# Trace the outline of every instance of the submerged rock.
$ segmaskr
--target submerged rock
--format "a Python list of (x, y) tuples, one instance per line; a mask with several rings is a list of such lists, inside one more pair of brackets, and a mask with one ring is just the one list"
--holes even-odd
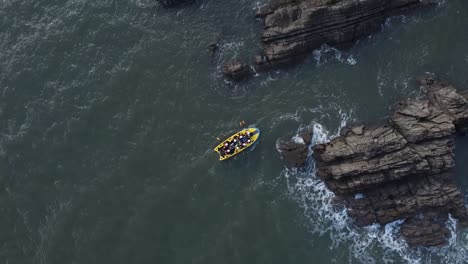
[[(420, 83), (427, 92), (427, 98), (402, 102), (397, 105), (388, 125), (372, 127), (358, 126), (346, 130), (343, 134), (327, 143), (313, 146), (313, 156), (316, 162), (316, 173), (337, 196), (349, 209), (349, 215), (354, 218), (357, 225), (363, 226), (375, 223), (385, 224), (401, 219), (406, 219), (401, 228), (401, 232), (410, 246), (439, 246), (445, 244), (449, 233), (445, 225), (449, 213), (463, 225), (468, 225), (468, 213), (462, 193), (457, 187), (452, 174), (455, 165), (454, 154), (454, 136), (456, 131), (465, 131), (468, 125), (468, 100), (451, 85), (429, 79), (422, 79)], [(296, 162), (296, 164), (305, 164), (305, 162)]]
[(437, 3), (437, 0), (363, 0), (359, 1), (351, 0), (273, 0), (269, 5), (263, 8), (257, 13), (257, 17), (264, 19), (264, 28), (262, 39), (266, 60), (271, 64), (280, 64), (290, 62), (297, 59), (303, 59), (311, 51), (325, 44), (339, 48), (346, 48), (351, 46), (356, 40), (379, 30), (386, 18), (403, 13), (408, 10)]
[(237, 81), (248, 78), (252, 75), (252, 72), (249, 66), (250, 65), (248, 65), (236, 60), (224, 64), (223, 68), (223, 72), (224, 76), (230, 79)]
[(208, 48), (209, 53), (212, 58), (214, 57), (219, 49), (219, 44), (218, 42), (214, 42), (210, 44), (209, 44), (207, 48)]

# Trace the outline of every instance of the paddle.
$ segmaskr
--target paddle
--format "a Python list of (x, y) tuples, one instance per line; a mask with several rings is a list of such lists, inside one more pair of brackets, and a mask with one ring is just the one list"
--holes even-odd
[[(246, 122), (243, 120), (242, 119), (239, 123), (239, 126), (242, 127), (246, 125)], [(218, 142), (223, 141), (218, 137), (216, 137), (216, 139)]]
[[(239, 125), (241, 128), (246, 125), (246, 122), (243, 120), (242, 119), (239, 123)], [(220, 137), (216, 137), (216, 140), (219, 142), (223, 141), (221, 140)]]

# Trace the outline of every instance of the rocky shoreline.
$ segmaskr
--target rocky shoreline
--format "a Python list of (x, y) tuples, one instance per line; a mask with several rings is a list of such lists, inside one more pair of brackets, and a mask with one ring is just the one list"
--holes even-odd
[[(263, 21), (263, 31), (261, 37), (263, 51), (255, 57), (252, 67), (258, 72), (289, 65), (307, 58), (313, 50), (320, 48), (324, 44), (340, 49), (350, 48), (358, 40), (380, 30), (385, 21), (389, 17), (406, 13), (411, 10), (437, 5), (438, 0), (363, 0), (359, 1), (353, 0), (273, 0), (259, 11), (255, 16)], [(224, 67), (225, 77), (229, 78), (232, 74), (229, 67)]]
[[(320, 48), (324, 44), (340, 49), (350, 48), (358, 40), (380, 30), (386, 19), (392, 16), (401, 15), (418, 8), (434, 6), (441, 0), (299, 0), (271, 0), (271, 2), (259, 10), (255, 16), (263, 22), (263, 31), (261, 35), (262, 51), (250, 61), (239, 60), (226, 62), (223, 67), (224, 76), (228, 79), (238, 81), (248, 78), (255, 73), (289, 65), (307, 58), (313, 50)], [(156, 0), (163, 6), (167, 8), (193, 3), (195, 0)], [(213, 46), (209, 45), (210, 53), (213, 53)]]
[[(345, 129), (340, 136), (325, 144), (320, 144), (313, 147), (313, 157), (316, 163), (316, 174), (336, 196), (337, 201), (347, 206), (349, 214), (358, 226), (366, 226), (374, 223), (385, 224), (405, 218), (400, 231), (410, 246), (440, 246), (445, 244), (449, 235), (446, 222), (450, 213), (461, 225), (468, 226), (468, 212), (461, 192), (456, 185), (452, 172), (455, 165), (454, 154), (454, 141), (456, 133), (465, 134), (468, 127), (468, 94), (459, 92), (451, 85), (428, 78), (424, 78), (419, 81), (427, 94), (426, 98), (405, 101), (398, 104), (387, 125), (371, 127), (361, 125)], [(308, 156), (308, 147), (300, 148), (292, 148), (296, 141), (279, 141), (278, 148), (283, 158), (293, 164), (298, 165), (305, 164), (304, 157)], [(301, 150), (295, 152), (287, 149)]]
[[(425, 77), (418, 81), (426, 93), (426, 98), (403, 101), (398, 104), (386, 125), (376, 126), (359, 125), (343, 130), (341, 135), (327, 143), (314, 146), (312, 155), (316, 165), (316, 174), (336, 196), (336, 202), (347, 206), (349, 214), (359, 227), (377, 223), (384, 225), (397, 220), (404, 220), (399, 231), (410, 246), (443, 246), (451, 234), (445, 225), (451, 214), (463, 226), (468, 226), (468, 213), (462, 193), (457, 187), (452, 173), (455, 166), (454, 151), (456, 134), (462, 135), (468, 133), (468, 92), (457, 91), (453, 86)], [(291, 64), (305, 58), (314, 50), (325, 44), (341, 49), (350, 47), (358, 40), (379, 30), (388, 17), (402, 14), (415, 9), (437, 5), (438, 0), (273, 0), (255, 15), (264, 22), (261, 38), (263, 50), (250, 64), (237, 59), (225, 63), (223, 69), (224, 77), (236, 81), (244, 80), (254, 73)], [(311, 130), (305, 128), (292, 140), (278, 139), (276, 146), (283, 159), (293, 167), (305, 167), (310, 159)], [(193, 2), (192, 0), (158, 0), (163, 7), (172, 7)], [(216, 52), (217, 44), (213, 43), (209, 48), (212, 54)]]
[(426, 6), (434, 5), (438, 1), (402, 0), (363, 0), (359, 1), (351, 0), (277, 0), (272, 2), (256, 15), (264, 20), (264, 27), (261, 39), (263, 46), (263, 60), (257, 60), (257, 64), (264, 63), (275, 65), (287, 63), (305, 58), (313, 50), (325, 44), (338, 48), (349, 48), (359, 39), (380, 30), (386, 18), (404, 13), (410, 10)]

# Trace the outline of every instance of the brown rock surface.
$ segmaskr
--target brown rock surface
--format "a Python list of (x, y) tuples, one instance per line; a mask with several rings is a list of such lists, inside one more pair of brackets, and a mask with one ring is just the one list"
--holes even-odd
[(310, 128), (306, 128), (301, 130), (297, 136), (290, 139), (278, 139), (276, 143), (276, 147), (279, 152), (281, 156), (288, 164), (296, 167), (300, 167), (304, 166), (307, 160), (308, 154), (308, 149), (311, 143), (313, 130)]
[[(452, 170), (455, 166), (454, 155), (454, 137), (456, 131), (462, 131), (468, 127), (468, 100), (451, 85), (427, 78), (420, 82), (427, 94), (426, 98), (402, 102), (397, 105), (388, 125), (373, 127), (358, 126), (348, 129), (338, 137), (325, 144), (320, 144), (313, 147), (313, 156), (316, 162), (316, 173), (337, 196), (338, 201), (344, 201), (349, 209), (349, 215), (354, 218), (357, 225), (362, 226), (374, 223), (386, 224), (401, 219), (406, 219), (401, 228), (401, 232), (411, 246), (440, 246), (446, 242), (448, 231), (445, 225), (449, 213), (463, 225), (468, 225), (468, 212), (464, 204), (463, 195), (457, 187), (452, 175)], [(303, 157), (307, 157), (308, 148), (297, 150), (295, 157), (301, 158), (299, 164), (304, 164)]]
[(386, 19), (390, 16), (397, 15), (414, 8), (435, 4), (437, 0), (359, 0), (275, 0), (258, 12), (257, 16), (264, 19), (264, 31), (262, 35), (262, 40), (267, 61), (271, 64), (285, 63), (305, 56), (311, 51), (325, 44), (340, 48), (350, 47), (356, 40), (379, 30)]
[(249, 65), (248, 65), (236, 60), (224, 64), (223, 68), (223, 72), (224, 76), (230, 79), (237, 81), (244, 79), (250, 76), (252, 73), (250, 69)]
[(446, 83), (434, 83), (431, 85), (425, 85), (427, 91), (429, 96), (430, 100), (436, 104), (440, 109), (453, 118), (453, 122), (455, 126), (458, 131), (465, 132), (468, 128), (468, 105), (467, 92), (462, 93), (458, 93), (456, 89), (452, 86)]
[(448, 219), (447, 214), (438, 213), (434, 212), (424, 212), (409, 218), (402, 224), (401, 229), (401, 233), (405, 238), (407, 242), (410, 246), (415, 246), (424, 244), (427, 246), (442, 246), (446, 243), (446, 239), (450, 237), (450, 232), (447, 228), (445, 224)]

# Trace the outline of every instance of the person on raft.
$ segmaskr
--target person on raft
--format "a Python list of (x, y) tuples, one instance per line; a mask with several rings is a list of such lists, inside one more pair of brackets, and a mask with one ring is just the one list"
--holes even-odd
[(222, 147), (218, 148), (220, 154), (223, 158), (226, 155), (231, 155), (235, 153), (238, 150), (242, 149), (251, 143), (251, 133), (248, 131), (244, 133), (240, 133), (237, 137), (237, 135), (234, 137), (232, 141), (226, 141)]

